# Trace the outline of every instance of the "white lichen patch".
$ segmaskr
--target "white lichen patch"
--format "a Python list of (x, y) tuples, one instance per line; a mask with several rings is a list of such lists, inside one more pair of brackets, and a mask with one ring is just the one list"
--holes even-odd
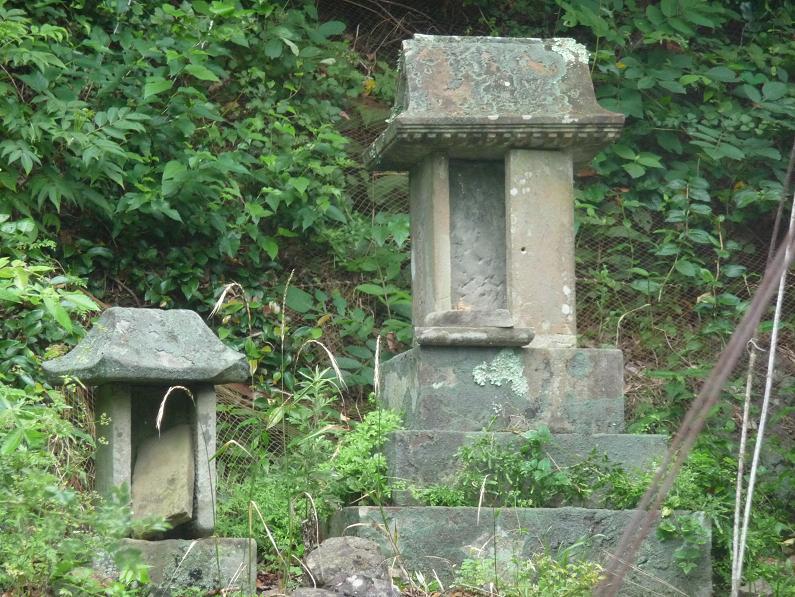
[(473, 369), (473, 378), (476, 384), (483, 386), (489, 384), (500, 387), (505, 384), (510, 384), (512, 392), (519, 398), (526, 398), (529, 389), (527, 381), (524, 375), (524, 364), (518, 353), (508, 349), (499, 352), (490, 363), (484, 362)]
[(499, 114), (492, 114), (487, 116), (487, 119), (490, 120), (494, 121), (499, 119)]
[(518, 193), (518, 189), (514, 187), (510, 189), (510, 195), (515, 197)]
[(556, 38), (552, 47), (557, 53), (564, 57), (567, 62), (571, 62), (578, 61), (587, 64), (589, 61), (589, 53), (586, 47), (575, 40), (571, 38)]
[(571, 307), (567, 304), (563, 304), (561, 308), (562, 313), (565, 315), (569, 315), (571, 312)]
[(564, 295), (567, 297), (571, 296), (571, 289), (568, 285), (564, 285), (562, 289)]

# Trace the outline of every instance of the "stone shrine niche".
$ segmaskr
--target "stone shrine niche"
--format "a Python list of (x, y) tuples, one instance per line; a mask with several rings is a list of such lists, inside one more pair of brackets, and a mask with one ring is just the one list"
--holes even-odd
[(618, 136), (624, 118), (597, 105), (588, 70), (588, 52), (570, 39), (467, 38), (417, 35), (404, 42), (395, 115), (364, 158), (370, 168), (380, 170), (406, 170), (410, 172), (413, 311), (416, 343), (423, 345), (504, 346), (576, 346), (576, 332), (573, 224), (573, 165), (588, 162), (597, 150)]
[[(119, 485), (126, 485), (131, 492), (133, 518), (164, 517), (174, 526), (167, 536), (185, 538), (205, 537), (213, 534), (216, 479), (213, 455), (216, 450), (216, 397), (214, 384), (247, 381), (248, 369), (244, 356), (224, 346), (195, 312), (182, 310), (134, 309), (114, 307), (106, 310), (81, 342), (65, 356), (43, 363), (50, 380), (61, 382), (66, 376), (76, 378), (86, 385), (95, 386), (95, 414), (97, 434), (96, 489), (106, 495)], [(156, 422), (162, 409), (159, 430)]]

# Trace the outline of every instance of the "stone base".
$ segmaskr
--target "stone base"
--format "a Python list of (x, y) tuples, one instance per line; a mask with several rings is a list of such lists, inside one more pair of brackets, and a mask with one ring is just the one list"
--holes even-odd
[(623, 359), (621, 351), (612, 349), (460, 347), (419, 346), (400, 354), (384, 364), (382, 369), (383, 389), (381, 399), (385, 407), (404, 413), (406, 429), (442, 429), (458, 431), (521, 431), (545, 424), (555, 433), (620, 433), (624, 430)]
[[(465, 432), (429, 430), (425, 431), (393, 431), (385, 448), (389, 479), (421, 485), (452, 483), (460, 468), (455, 454), (462, 445), (470, 444), (485, 436), (493, 437), (495, 442), (502, 445), (520, 444), (524, 441), (521, 435), (513, 433)], [(574, 465), (586, 459), (594, 450), (597, 456), (605, 455), (611, 464), (619, 465), (627, 471), (647, 470), (664, 456), (667, 446), (667, 437), (660, 435), (605, 434), (586, 435), (582, 434), (556, 434), (545, 450), (554, 463), (562, 467)], [(398, 505), (409, 505), (415, 503), (408, 491), (394, 491), (393, 502)]]
[[(465, 507), (350, 507), (337, 512), (331, 520), (330, 531), (332, 536), (355, 535), (377, 541), (386, 555), (395, 551), (385, 533), (387, 529), (397, 543), (403, 566), (410, 571), (422, 571), (426, 578), (433, 578), (434, 571), (445, 584), (455, 577), (456, 571), (464, 559), (477, 557), (494, 558), (507, 561), (514, 557), (524, 557), (545, 550), (552, 554), (582, 541), (586, 542), (581, 556), (605, 564), (634, 512), (578, 508), (500, 509)], [(712, 594), (711, 579), (710, 541), (702, 547), (702, 555), (696, 568), (686, 576), (674, 561), (673, 552), (680, 544), (679, 540), (662, 542), (652, 534), (643, 545), (637, 557), (636, 565), (619, 594), (630, 596), (663, 595), (687, 595), (691, 597), (706, 597)], [(702, 524), (709, 530), (708, 524), (702, 515)]]
[[(247, 594), (254, 594), (256, 586), (256, 543), (253, 539), (223, 538), (212, 537), (203, 539), (191, 540), (172, 539), (157, 541), (122, 539), (122, 549), (138, 550), (142, 563), (150, 567), (149, 572), (151, 582), (149, 595), (166, 597), (192, 587), (205, 591), (216, 591), (231, 589)], [(94, 566), (106, 576), (115, 578), (119, 572), (106, 554)]]

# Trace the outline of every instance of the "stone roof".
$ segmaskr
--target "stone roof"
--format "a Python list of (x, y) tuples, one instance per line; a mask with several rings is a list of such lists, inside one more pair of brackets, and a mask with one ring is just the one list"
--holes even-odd
[(403, 43), (395, 108), (387, 128), (365, 154), (365, 162), (371, 169), (404, 170), (432, 152), (442, 151), (457, 159), (501, 159), (507, 149), (546, 149), (571, 151), (576, 163), (586, 163), (602, 147), (617, 137), (623, 125), (624, 116), (604, 109), (597, 104), (589, 70), (589, 56), (586, 48), (570, 38), (545, 39), (416, 35)]
[(50, 380), (58, 384), (64, 376), (76, 377), (89, 386), (113, 382), (147, 383), (222, 383), (245, 382), (249, 376), (248, 366), (244, 356), (223, 344), (197, 313), (189, 310), (167, 310), (113, 307), (105, 310), (82, 341), (67, 354), (44, 363), (43, 367)]

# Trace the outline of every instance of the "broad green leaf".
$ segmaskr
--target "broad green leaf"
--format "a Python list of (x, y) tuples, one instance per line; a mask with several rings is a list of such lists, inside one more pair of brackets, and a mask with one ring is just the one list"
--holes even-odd
[(676, 260), (675, 269), (680, 273), (685, 276), (689, 277), (693, 277), (697, 275), (699, 271), (699, 269), (696, 265), (689, 261), (684, 259)]
[(311, 181), (305, 177), (298, 177), (296, 178), (292, 178), (289, 180), (289, 184), (300, 193), (302, 194), (305, 192)]
[(217, 82), (220, 81), (216, 74), (206, 67), (204, 65), (191, 63), (185, 66), (185, 71), (200, 80)]
[(736, 264), (729, 264), (722, 267), (723, 274), (727, 277), (732, 278), (736, 278), (742, 276), (748, 269), (744, 266)]
[(383, 297), (385, 293), (384, 288), (378, 285), (370, 283), (365, 283), (357, 286), (355, 289), (366, 294), (370, 295)]
[(736, 79), (736, 74), (730, 69), (724, 66), (718, 66), (710, 69), (703, 74), (714, 81), (725, 82), (734, 82)]
[(754, 103), (758, 103), (762, 101), (762, 97), (759, 91), (754, 87), (748, 84), (742, 84), (738, 89), (749, 99)]
[(175, 160), (171, 160), (166, 165), (163, 172), (161, 184), (161, 191), (164, 196), (168, 196), (174, 193), (181, 183), (187, 171), (186, 167), (182, 162)]
[(658, 85), (674, 93), (681, 94), (687, 93), (684, 86), (678, 82), (665, 80), (658, 81)]
[(270, 58), (275, 59), (281, 56), (283, 49), (283, 44), (280, 39), (276, 38), (272, 39), (266, 43), (263, 50), (266, 56)]
[(15, 452), (21, 443), (24, 436), (24, 428), (16, 428), (7, 435), (0, 449), (0, 455), (7, 456)]
[(663, 166), (660, 162), (659, 156), (649, 153), (641, 152), (637, 158), (637, 163), (643, 166), (647, 167), (658, 168), (662, 168)]
[(61, 294), (63, 299), (86, 311), (98, 311), (99, 307), (93, 300), (84, 294), (79, 292), (65, 292)]
[(287, 307), (299, 313), (306, 313), (313, 307), (314, 301), (311, 295), (303, 290), (294, 286), (290, 286), (287, 291), (285, 303)]
[(147, 78), (144, 87), (143, 98), (145, 99), (171, 89), (173, 85), (173, 81), (169, 79), (165, 79), (161, 77), (150, 77), (152, 78)]
[(280, 38), (296, 57), (299, 53), (299, 49), (296, 44), (287, 38), (286, 37), (282, 37)]
[(271, 260), (275, 260), (278, 254), (279, 246), (277, 242), (273, 238), (269, 236), (261, 236), (257, 238), (257, 243), (259, 247), (267, 253)]
[(687, 232), (687, 237), (694, 242), (701, 244), (717, 244), (713, 236), (707, 232), (703, 230), (699, 229), (692, 229)]
[(775, 101), (787, 95), (788, 87), (785, 83), (775, 81), (773, 82), (768, 82), (763, 85), (762, 92), (765, 100), (770, 101)]
[(48, 294), (43, 297), (44, 304), (47, 310), (50, 314), (66, 331), (71, 333), (73, 330), (73, 326), (68, 313), (62, 306), (58, 297), (53, 294)]
[(318, 32), (325, 37), (327, 37), (341, 34), (345, 29), (346, 27), (344, 23), (339, 21), (329, 21), (321, 24), (318, 28)]
[(180, 287), (181, 290), (186, 299), (190, 300), (194, 295), (198, 289), (199, 283), (199, 279), (194, 279), (182, 284)]
[(633, 178), (637, 178), (644, 175), (646, 171), (644, 167), (638, 164), (634, 163), (628, 163), (623, 165), (623, 169)]
[(634, 160), (637, 154), (630, 148), (624, 145), (620, 144), (613, 145), (613, 150), (618, 156), (628, 160)]

